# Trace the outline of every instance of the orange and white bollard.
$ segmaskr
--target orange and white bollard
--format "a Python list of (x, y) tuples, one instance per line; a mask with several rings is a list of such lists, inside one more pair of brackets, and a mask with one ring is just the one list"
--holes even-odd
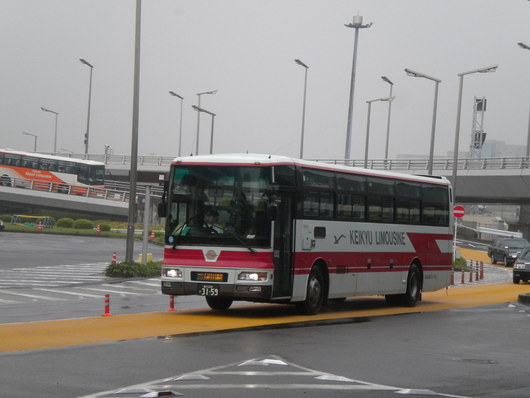
[(98, 224), (96, 228), (96, 235), (100, 235), (100, 225)]
[(461, 284), (464, 284), (465, 282), (465, 267), (462, 267), (461, 270)]
[(117, 262), (117, 253), (115, 252), (113, 252), (111, 264), (116, 264)]
[(155, 235), (154, 231), (152, 231), (150, 236), (150, 240), (153, 241), (155, 240)]
[(168, 311), (176, 311), (174, 307), (174, 296), (172, 295), (171, 294), (169, 303), (169, 307)]
[(42, 232), (43, 228), (42, 226), (42, 222), (39, 221), (39, 223), (37, 229), (39, 232)]
[(475, 281), (479, 282), (479, 263), (477, 260), (475, 263)]
[(101, 316), (112, 316), (112, 314), (110, 312), (110, 294), (105, 294), (105, 301), (104, 314)]
[(451, 271), (451, 274), (450, 285), (455, 285), (454, 269), (454, 267)]
[(482, 261), (480, 263), (480, 279), (483, 280), (484, 278), (484, 265)]
[(471, 259), (470, 265), (469, 278), (469, 282), (473, 282), (473, 262)]

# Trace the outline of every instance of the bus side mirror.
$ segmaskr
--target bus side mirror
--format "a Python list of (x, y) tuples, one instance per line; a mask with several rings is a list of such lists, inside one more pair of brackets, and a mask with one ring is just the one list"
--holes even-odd
[(158, 215), (161, 218), (166, 217), (166, 203), (167, 202), (163, 201), (159, 203), (158, 204), (158, 209), (157, 207)]
[(278, 208), (276, 204), (269, 204), (267, 207), (267, 216), (268, 220), (273, 221), (275, 221), (277, 218)]

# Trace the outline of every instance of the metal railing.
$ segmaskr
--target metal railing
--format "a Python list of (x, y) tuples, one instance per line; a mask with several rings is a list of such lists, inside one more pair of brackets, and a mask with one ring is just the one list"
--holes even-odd
[[(477, 158), (463, 158), (458, 160), (457, 165), (457, 170), (491, 170), (514, 169), (526, 169), (530, 168), (530, 157), (520, 157)], [(376, 159), (368, 160), (367, 164), (367, 168), (371, 169), (388, 170), (428, 170), (428, 159)], [(71, 154), (65, 156), (76, 158), (103, 162), (107, 165), (130, 165), (130, 156), (126, 155)], [(143, 155), (138, 157), (138, 165), (147, 166), (167, 166), (167, 168), (176, 157), (171, 156)], [(306, 159), (319, 162), (337, 164), (356, 167), (364, 167), (364, 160), (352, 160), (324, 158), (325, 159)], [(453, 158), (435, 158), (433, 161), (433, 170), (452, 170), (453, 166)]]
[[(87, 197), (124, 202), (129, 202), (129, 184), (120, 182), (110, 181), (105, 181), (105, 188), (74, 185), (63, 183), (41, 181), (18, 178), (3, 178), (0, 184), (2, 186), (49, 192), (61, 194)], [(151, 192), (151, 197), (161, 197), (162, 193), (162, 189), (158, 187), (152, 187)], [(145, 185), (138, 184), (137, 189), (137, 196), (145, 195)]]
[[(506, 157), (504, 158), (492, 158), (470, 159), (469, 158), (459, 159), (457, 163), (457, 170), (491, 170), (514, 169), (526, 169), (530, 168), (530, 158), (526, 157)], [(428, 159), (377, 159), (367, 161), (367, 168), (371, 169), (386, 170), (428, 170)], [(319, 162), (356, 167), (364, 167), (364, 160), (310, 159)], [(453, 159), (433, 159), (433, 170), (453, 170)]]

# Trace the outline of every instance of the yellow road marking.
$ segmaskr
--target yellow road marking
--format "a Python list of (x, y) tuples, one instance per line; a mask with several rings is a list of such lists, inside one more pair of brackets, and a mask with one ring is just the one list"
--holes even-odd
[(103, 317), (0, 325), (0, 352), (8, 352), (88, 344), (122, 340), (195, 333), (199, 333), (282, 324), (358, 318), (418, 312), (434, 311), (443, 309), (467, 307), (517, 301), (518, 295), (530, 291), (530, 285), (502, 284), (482, 285), (467, 287), (458, 287), (431, 293), (424, 293), (422, 302), (415, 308), (387, 307), (383, 297), (365, 297), (353, 298), (340, 305), (331, 305), (325, 309), (323, 313), (313, 316), (296, 315), (294, 307), (289, 305), (255, 304), (236, 306), (226, 312), (215, 312), (209, 309), (201, 309), (170, 312), (161, 312)]

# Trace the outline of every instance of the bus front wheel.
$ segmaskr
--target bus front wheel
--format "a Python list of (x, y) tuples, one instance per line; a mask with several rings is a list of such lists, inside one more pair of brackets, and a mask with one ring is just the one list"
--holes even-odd
[(317, 314), (320, 310), (323, 304), (324, 300), (324, 278), (320, 267), (317, 266), (312, 269), (308, 279), (306, 294), (306, 299), (303, 301), (296, 304), (297, 311), (305, 315), (313, 315)]
[(226, 310), (230, 307), (233, 302), (233, 300), (228, 298), (213, 296), (207, 296), (206, 299), (208, 305), (211, 309), (218, 310)]

